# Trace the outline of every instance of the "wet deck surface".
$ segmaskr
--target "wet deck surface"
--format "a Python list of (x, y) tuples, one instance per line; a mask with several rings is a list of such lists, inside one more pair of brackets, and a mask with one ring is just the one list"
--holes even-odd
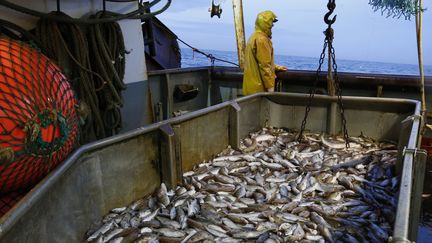
[(422, 205), (421, 222), (419, 226), (417, 241), (419, 243), (432, 243), (432, 158), (429, 157), (428, 159), (425, 177), (424, 187), (424, 191), (422, 201)]

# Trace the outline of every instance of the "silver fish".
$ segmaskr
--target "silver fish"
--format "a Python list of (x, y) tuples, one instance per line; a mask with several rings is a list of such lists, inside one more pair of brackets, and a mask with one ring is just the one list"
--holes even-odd
[[(102, 242), (107, 239), (117, 242), (148, 242), (166, 241), (185, 242), (234, 242), (251, 241), (272, 243), (292, 241), (305, 242), (325, 242), (346, 241), (353, 242), (376, 241), (387, 241), (393, 230), (391, 226), (394, 222), (399, 180), (393, 173), (398, 154), (395, 145), (380, 144), (362, 136), (350, 139), (352, 147), (346, 150), (343, 137), (337, 136), (327, 138), (323, 135), (309, 132), (304, 134), (302, 143), (295, 141), (297, 135), (278, 128), (263, 128), (260, 132), (250, 133), (248, 139), (241, 141), (239, 151), (227, 146), (217, 157), (195, 166), (194, 170), (183, 174), (182, 186), (177, 186), (175, 190), (168, 191), (164, 183), (156, 192), (141, 199), (136, 200), (128, 206), (116, 208), (104, 217), (97, 228), (88, 231), (87, 240)], [(375, 211), (376, 207), (380, 209), (379, 213)]]
[(96, 239), (101, 235), (105, 234), (107, 232), (114, 227), (114, 223), (115, 222), (111, 221), (104, 224), (104, 225), (88, 236), (87, 241), (92, 241)]
[(159, 211), (159, 209), (155, 210), (154, 211), (149, 213), (150, 214), (143, 215), (143, 216), (142, 218), (140, 214), (140, 217), (142, 222), (145, 222), (153, 220), (155, 218)]
[(186, 234), (185, 233), (181, 231), (177, 231), (172, 229), (166, 228), (159, 228), (161, 229), (156, 229), (154, 230), (164, 236), (172, 238), (178, 238), (185, 237)]
[(259, 161), (266, 167), (273, 170), (280, 170), (284, 168), (281, 164), (275, 163), (268, 163), (263, 160)]
[(119, 214), (123, 212), (128, 208), (126, 207), (121, 207), (119, 208), (115, 208), (110, 211), (113, 213)]
[(222, 231), (220, 231), (216, 229), (213, 227), (205, 227), (207, 231), (208, 232), (213, 235), (217, 237), (228, 237), (225, 230), (222, 229)]
[(197, 231), (193, 229), (191, 229), (187, 236), (181, 241), (181, 243), (185, 243), (195, 235), (196, 235)]
[(153, 232), (154, 231), (150, 228), (148, 227), (144, 227), (140, 229), (140, 234), (149, 234)]
[(167, 194), (167, 189), (164, 183), (162, 183), (158, 192), (157, 195), (158, 200), (163, 206), (167, 206), (170, 202), (169, 198)]
[(103, 242), (107, 242), (121, 234), (121, 233), (125, 231), (125, 229), (124, 229), (116, 228), (118, 229), (114, 229), (107, 233), (108, 234), (104, 237)]
[(179, 222), (162, 217), (157, 216), (156, 219), (160, 221), (163, 226), (168, 228), (175, 229), (177, 230), (181, 228), (181, 226)]
[(187, 216), (190, 217), (198, 213), (199, 213), (200, 209), (200, 207), (198, 201), (196, 199), (192, 200), (193, 201), (187, 203), (188, 207), (187, 208)]
[(209, 234), (208, 232), (204, 231), (200, 230), (202, 231), (199, 231), (190, 238), (189, 241), (193, 243), (196, 242), (200, 242), (204, 240), (210, 240), (214, 238), (214, 237)]
[(254, 239), (259, 237), (263, 232), (255, 231), (242, 231), (234, 233), (233, 234), (232, 236), (235, 238), (244, 239)]
[(275, 140), (276, 138), (275, 136), (267, 134), (263, 134), (261, 135), (257, 135), (259, 136), (255, 137), (255, 139), (257, 142), (261, 142), (271, 140)]
[(305, 239), (312, 241), (317, 242), (324, 239), (321, 235), (315, 235), (308, 233), (305, 234)]

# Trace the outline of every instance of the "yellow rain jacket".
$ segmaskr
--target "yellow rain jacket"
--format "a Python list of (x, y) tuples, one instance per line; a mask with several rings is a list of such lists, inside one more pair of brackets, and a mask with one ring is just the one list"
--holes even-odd
[(263, 92), (270, 88), (274, 87), (275, 83), (275, 69), (280, 67), (274, 64), (274, 57), (271, 36), (272, 35), (271, 30), (273, 23), (277, 21), (276, 16), (272, 11), (265, 11), (258, 14), (255, 24), (255, 31), (248, 40), (246, 48), (244, 68), (243, 87), (243, 95), (250, 95), (259, 92)]

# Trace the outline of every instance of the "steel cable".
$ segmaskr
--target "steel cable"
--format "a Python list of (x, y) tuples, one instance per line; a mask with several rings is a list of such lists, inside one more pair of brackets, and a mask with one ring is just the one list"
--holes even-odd
[(215, 60), (222, 62), (228, 63), (233, 65), (239, 67), (239, 64), (225, 60), (218, 58), (217, 58), (211, 54), (208, 54), (196, 48), (195, 48), (187, 43), (181, 39), (177, 37), (177, 39), (185, 45), (192, 49), (193, 51), (201, 54), (205, 56), (210, 59), (213, 67)]

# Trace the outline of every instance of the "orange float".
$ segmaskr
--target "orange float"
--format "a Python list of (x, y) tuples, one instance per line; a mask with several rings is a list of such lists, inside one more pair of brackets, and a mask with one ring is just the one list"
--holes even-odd
[(6, 38), (0, 38), (0, 193), (8, 192), (32, 187), (67, 157), (77, 142), (79, 133), (79, 127), (76, 109), (77, 102), (70, 84), (57, 65), (56, 65), (39, 51), (24, 43)]

